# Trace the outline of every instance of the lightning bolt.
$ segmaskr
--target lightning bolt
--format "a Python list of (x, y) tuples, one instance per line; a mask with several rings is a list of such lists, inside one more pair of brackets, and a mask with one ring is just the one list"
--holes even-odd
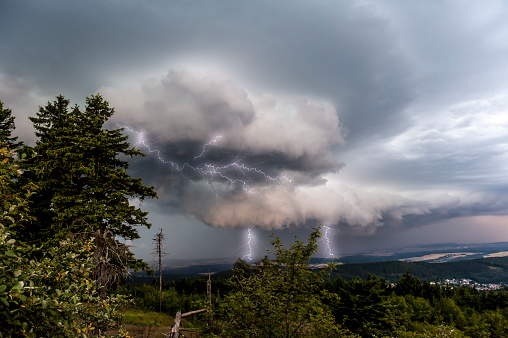
[[(170, 160), (166, 160), (163, 156), (162, 151), (151, 146), (144, 133), (125, 126), (117, 125), (121, 128), (136, 136), (136, 144), (140, 145), (150, 154), (157, 158), (158, 161), (169, 166), (174, 170), (183, 173), (184, 169), (189, 169), (199, 174), (210, 181), (215, 188), (214, 179), (218, 179), (224, 182), (229, 182), (231, 187), (240, 186), (243, 191), (248, 194), (256, 193), (254, 190), (249, 188), (249, 178), (260, 177), (281, 185), (293, 182), (293, 180), (285, 175), (272, 176), (257, 168), (243, 164), (238, 161), (239, 156), (235, 157), (233, 161), (225, 164), (221, 164), (227, 161), (227, 157), (214, 162), (207, 162), (205, 156), (210, 147), (218, 145), (224, 135), (218, 135), (203, 145), (200, 153), (193, 157), (193, 162), (180, 163)], [(254, 253), (254, 246), (257, 246), (257, 241), (251, 229), (247, 229), (247, 243), (237, 250), (247, 247), (248, 253), (242, 257), (250, 261), (252, 260)], [(322, 239), (326, 244), (326, 252), (329, 257), (334, 257), (331, 246), (331, 241), (328, 233), (334, 229), (330, 229), (327, 225)], [(245, 179), (231, 176), (231, 170), (242, 174)], [(218, 191), (216, 186), (216, 195), (218, 199)]]
[(263, 245), (256, 238), (251, 228), (247, 228), (247, 241), (240, 247), (232, 251), (225, 255), (228, 257), (232, 254), (239, 251), (245, 252), (247, 253), (240, 258), (245, 259), (249, 261), (252, 261), (256, 252), (261, 253), (262, 251), (259, 246), (259, 245)]
[(203, 145), (203, 147), (202, 151), (199, 155), (194, 157), (194, 161), (195, 160), (203, 156), (205, 156), (204, 155), (206, 151), (206, 147), (211, 145), (213, 144), (215, 145), (222, 137), (222, 135), (219, 135), (217, 136), (209, 142)]
[(335, 230), (327, 226), (322, 227), (325, 229), (322, 240), (323, 241), (325, 242), (326, 249), (325, 251), (328, 257), (335, 257), (331, 247), (331, 241), (329, 236), (329, 232), (331, 232)]
[(252, 254), (253, 254), (252, 250), (252, 246), (254, 238), (252, 234), (250, 227), (248, 230), (248, 240), (247, 244), (248, 250), (248, 254), (243, 257), (247, 257), (250, 262), (252, 259)]
[(272, 176), (255, 167), (251, 167), (241, 163), (237, 160), (221, 165), (226, 159), (222, 159), (214, 163), (196, 161), (205, 156), (207, 149), (211, 146), (217, 146), (217, 144), (224, 135), (219, 135), (215, 137), (207, 143), (203, 145), (201, 153), (193, 158), (195, 163), (186, 162), (182, 164), (170, 160), (166, 160), (162, 155), (162, 151), (151, 146), (147, 140), (143, 132), (140, 132), (126, 126), (118, 126), (137, 136), (136, 144), (142, 145), (148, 153), (154, 155), (161, 163), (169, 165), (172, 169), (182, 173), (186, 168), (200, 174), (204, 178), (208, 178), (213, 183), (216, 178), (220, 179), (229, 183), (231, 187), (240, 186), (244, 192), (248, 194), (255, 193), (255, 190), (249, 188), (249, 180), (235, 177), (230, 174), (232, 170), (241, 174), (245, 177), (253, 176), (261, 177), (267, 180), (272, 181), (280, 185), (286, 183), (290, 183), (294, 180), (285, 175)]

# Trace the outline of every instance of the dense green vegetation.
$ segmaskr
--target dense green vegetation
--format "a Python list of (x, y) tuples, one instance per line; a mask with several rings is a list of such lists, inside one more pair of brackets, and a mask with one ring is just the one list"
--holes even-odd
[(339, 278), (329, 284), (330, 292), (336, 293), (341, 300), (333, 310), (336, 320), (342, 323), (349, 330), (362, 336), (382, 336), (386, 335), (403, 337), (408, 336), (438, 336), (438, 332), (449, 331), (449, 336), (496, 337), (502, 337), (508, 333), (508, 295), (507, 291), (491, 292), (480, 292), (473, 288), (464, 286), (460, 287), (442, 286), (425, 281), (422, 283), (418, 278), (406, 273), (393, 288), (383, 279), (371, 275), (365, 280), (355, 280), (347, 282)]
[[(307, 269), (305, 264), (315, 248), (315, 238), (320, 235), (316, 229), (307, 244), (297, 241), (288, 249), (284, 249), (276, 237), (272, 243), (274, 248), (271, 254), (272, 260), (264, 259), (253, 267), (240, 259), (235, 263), (232, 278), (213, 280), (212, 314), (213, 324), (207, 328), (204, 324), (208, 318), (204, 315), (198, 315), (206, 336), (237, 337), (276, 337), (280, 336), (303, 337), (500, 337), (508, 335), (508, 290), (490, 291), (480, 291), (470, 286), (441, 285), (422, 280), (406, 271), (393, 284), (373, 275), (350, 280), (329, 276), (343, 266), (336, 266), (329, 270), (318, 271)], [(186, 279), (164, 282), (164, 311), (171, 313), (191, 311), (204, 307), (206, 278)], [(127, 285), (126, 290), (136, 298), (137, 305), (151, 310), (158, 307), (158, 289), (154, 282), (152, 285)], [(491, 260), (487, 259), (485, 264), (492, 264)], [(221, 297), (214, 295), (218, 290)]]
[[(38, 187), (29, 198), (29, 212), (33, 221), (25, 223), (23, 239), (37, 244), (65, 238), (69, 232), (75, 233), (87, 231), (111, 232), (113, 236), (118, 236), (129, 240), (140, 238), (135, 226), (151, 226), (147, 221), (147, 213), (129, 203), (129, 198), (136, 198), (142, 201), (146, 198), (157, 197), (153, 187), (144, 187), (140, 179), (132, 178), (127, 174), (128, 162), (119, 158), (144, 156), (140, 151), (130, 147), (127, 141), (128, 137), (122, 134), (122, 129), (105, 130), (104, 125), (114, 112), (99, 94), (86, 98), (86, 107), (81, 111), (77, 105), (69, 109), (70, 101), (61, 96), (40, 109), (35, 117), (31, 117), (38, 139), (35, 147), (22, 150), (35, 154), (25, 161), (24, 166), (27, 171), (19, 181), (30, 181)], [(128, 264), (133, 265), (132, 256)], [(33, 236), (27, 239), (28, 233)]]
[[(295, 284), (292, 290), (288, 279), (280, 275), (286, 270), (282, 268), (277, 272), (263, 271), (262, 264), (252, 268), (236, 263), (235, 276), (229, 280), (213, 280), (213, 327), (206, 329), (207, 316), (202, 314), (196, 316), (196, 320), (201, 321), (206, 336), (236, 337), (249, 336), (269, 337), (284, 336), (280, 332), (285, 329), (284, 323), (297, 324), (297, 319), (284, 320), (286, 316), (291, 316), (291, 311), (282, 311), (281, 299), (295, 306), (288, 309), (300, 308), (314, 311), (317, 306), (324, 314), (333, 315), (333, 324), (328, 321), (330, 332), (312, 333), (310, 324), (300, 326), (299, 332), (292, 332), (292, 337), (324, 337), (328, 336), (341, 337), (500, 337), (508, 335), (508, 290), (480, 291), (468, 286), (453, 287), (434, 284), (406, 273), (393, 285), (384, 279), (371, 275), (366, 278), (347, 281), (341, 278), (319, 280), (319, 276), (305, 283), (305, 277), (298, 282), (307, 284), (307, 289), (314, 287), (311, 295), (297, 292), (302, 284)], [(186, 312), (204, 307), (206, 284), (205, 278), (195, 278), (164, 283), (164, 311), (173, 314), (179, 310)], [(158, 308), (158, 288), (154, 283), (150, 285), (127, 285), (126, 290), (135, 297), (137, 306), (149, 309)], [(291, 290), (309, 300), (303, 307), (298, 297), (291, 298)], [(222, 290), (221, 297), (216, 296), (217, 289)], [(279, 297), (278, 291), (288, 298)], [(255, 288), (250, 288), (249, 283), (253, 283)], [(309, 319), (318, 317), (309, 315)], [(260, 279), (263, 283), (255, 284)]]
[[(32, 118), (38, 139), (35, 147), (24, 146), (11, 134), (15, 127), (12, 112), (0, 103), (0, 324), (0, 337), (71, 337), (104, 336), (108, 329), (116, 325), (118, 320), (118, 307), (126, 302), (115, 291), (115, 287), (124, 280), (129, 268), (147, 268), (146, 264), (134, 258), (128, 247), (121, 243), (117, 238), (132, 239), (139, 237), (134, 225), (150, 226), (146, 219), (147, 213), (129, 204), (128, 198), (156, 197), (153, 187), (144, 187), (139, 179), (132, 178), (125, 172), (129, 164), (118, 157), (142, 155), (138, 150), (132, 149), (120, 129), (108, 130), (102, 126), (114, 112), (99, 94), (87, 99), (84, 112), (76, 106), (68, 110), (69, 101), (60, 96), (45, 107), (41, 107), (37, 116)], [(117, 336), (125, 336), (121, 329)]]
[[(129, 205), (128, 199), (156, 197), (153, 188), (143, 186), (140, 180), (132, 178), (125, 172), (129, 164), (118, 157), (143, 155), (132, 149), (120, 129), (106, 130), (103, 125), (114, 112), (98, 94), (88, 99), (84, 112), (77, 107), (68, 110), (69, 101), (60, 96), (40, 109), (36, 117), (32, 118), (39, 140), (34, 148), (24, 146), (10, 135), (15, 126), (10, 110), (0, 106), (0, 337), (101, 337), (120, 322), (119, 311), (128, 312), (128, 323), (159, 325), (171, 317), (148, 315), (144, 310), (154, 310), (159, 308), (159, 289), (155, 282), (141, 285), (124, 284), (128, 268), (147, 268), (146, 264), (135, 259), (127, 247), (119, 242), (118, 238), (137, 239), (136, 225), (149, 226), (146, 212)], [(317, 247), (320, 230), (315, 228), (306, 243), (296, 239), (287, 249), (277, 237), (272, 237), (272, 251), (253, 267), (239, 258), (227, 279), (213, 279), (211, 310), (186, 319), (185, 324), (199, 328), (202, 337), (502, 337), (508, 336), (508, 290), (483, 292), (470, 287), (441, 286), (427, 281), (446, 278), (433, 270), (438, 264), (416, 264), (416, 275), (401, 271), (407, 262), (389, 262), (379, 265), (360, 264), (339, 266), (329, 265), (328, 269), (312, 270), (308, 264)], [(164, 282), (162, 296), (162, 311), (171, 316), (178, 311), (189, 311), (206, 308), (206, 279), (186, 279)], [(456, 262), (456, 271), (449, 267), (446, 277), (471, 278), (481, 282), (489, 270), (506, 271), (506, 259)], [(125, 308), (126, 297), (132, 297), (131, 307)], [(128, 336), (121, 328), (117, 336)], [(429, 279), (421, 281), (417, 275)], [(121, 292), (116, 288), (122, 283)]]

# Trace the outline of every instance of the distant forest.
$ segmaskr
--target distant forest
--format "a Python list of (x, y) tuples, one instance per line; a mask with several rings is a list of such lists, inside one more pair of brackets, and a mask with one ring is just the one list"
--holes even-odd
[(442, 281), (453, 278), (470, 279), (480, 283), (498, 283), (503, 282), (508, 283), (508, 257), (495, 257), (489, 258), (476, 259), (442, 263), (412, 262), (392, 261), (371, 263), (338, 265), (332, 273), (332, 277), (340, 277), (345, 280), (353, 280), (358, 278), (365, 279), (370, 275), (375, 275), (383, 278), (390, 282), (396, 282), (407, 271), (422, 280), (433, 281)]

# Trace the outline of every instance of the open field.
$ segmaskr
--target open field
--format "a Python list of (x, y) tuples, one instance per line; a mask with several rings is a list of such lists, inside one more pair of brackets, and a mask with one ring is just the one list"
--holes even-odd
[(494, 257), (504, 257), (508, 256), (508, 251), (503, 251), (501, 252), (493, 253), (485, 255), (484, 256), (485, 258)]
[(406, 258), (398, 259), (401, 261), (412, 262), (421, 261), (425, 261), (434, 260), (445, 257), (450, 260), (454, 259), (459, 258), (465, 257), (470, 255), (474, 255), (476, 253), (470, 252), (460, 252), (456, 253), (437, 253), (425, 255), (423, 256)]
[[(122, 309), (122, 311), (124, 316), (121, 323), (128, 332), (130, 337), (137, 338), (160, 337), (164, 337), (168, 334), (173, 323), (174, 317), (167, 314), (142, 310), (142, 309), (129, 306)], [(110, 334), (115, 334), (118, 330), (112, 330)]]

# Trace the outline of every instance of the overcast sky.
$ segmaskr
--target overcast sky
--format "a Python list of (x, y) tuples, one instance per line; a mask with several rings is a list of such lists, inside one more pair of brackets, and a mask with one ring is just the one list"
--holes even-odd
[(328, 228), (329, 242), (322, 241), (320, 253), (338, 255), (426, 243), (508, 241), (508, 4), (504, 1), (271, 1), (177, 1), (167, 0), (9, 1), (0, 1), (0, 99), (16, 115), (17, 134), (28, 144), (36, 143), (28, 117), (60, 93), (82, 107), (86, 96), (100, 92), (117, 111), (107, 128), (126, 127), (132, 144), (150, 155), (132, 162), (130, 173), (157, 189), (160, 199), (142, 203), (142, 208), (150, 212), (151, 230), (139, 229), (143, 239), (133, 242), (136, 255), (147, 259), (153, 235), (162, 227), (167, 235), (167, 250), (171, 259), (246, 255), (247, 228), (251, 228), (263, 251), (271, 231), (285, 238), (306, 238), (311, 227), (321, 223)]

